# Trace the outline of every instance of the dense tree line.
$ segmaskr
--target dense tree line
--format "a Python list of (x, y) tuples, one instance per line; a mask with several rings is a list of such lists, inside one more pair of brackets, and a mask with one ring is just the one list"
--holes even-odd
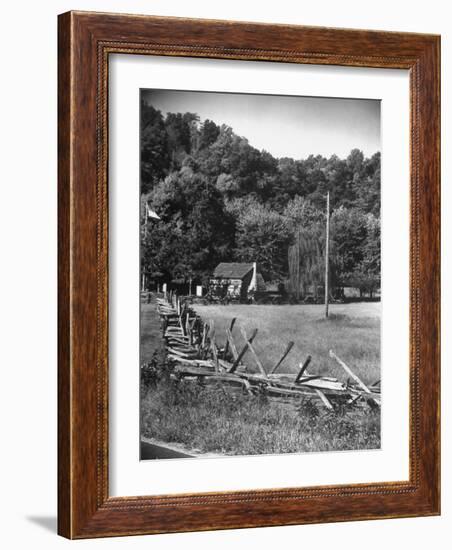
[[(308, 287), (322, 285), (325, 232), (325, 195), (330, 191), (331, 213), (331, 278), (334, 287), (353, 286), (369, 292), (379, 287), (380, 271), (380, 152), (367, 159), (359, 149), (353, 149), (346, 159), (310, 155), (307, 159), (276, 158), (251, 146), (246, 138), (236, 135), (232, 128), (209, 120), (201, 121), (195, 113), (169, 113), (165, 116), (146, 102), (141, 103), (142, 262), (145, 269), (164, 279), (186, 281), (190, 278), (205, 282), (220, 261), (257, 261), (266, 281), (284, 282), (287, 288), (298, 295), (306, 294)], [(162, 217), (158, 223), (146, 223), (146, 203)]]

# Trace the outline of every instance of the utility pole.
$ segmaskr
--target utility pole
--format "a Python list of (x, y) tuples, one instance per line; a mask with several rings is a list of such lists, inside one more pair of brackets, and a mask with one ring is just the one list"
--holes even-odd
[[(147, 227), (148, 219), (147, 202), (145, 205), (144, 227), (144, 240), (146, 240), (147, 236)], [(142, 292), (144, 292), (146, 287), (146, 277), (144, 268), (143, 263), (143, 261), (141, 261), (142, 277), (141, 286)], [(143, 246), (143, 243), (141, 243), (141, 246)]]
[(296, 252), (295, 256), (296, 260), (296, 266), (295, 271), (296, 275), (295, 279), (296, 283), (296, 296), (297, 302), (300, 298), (300, 242), (301, 228), (299, 227), (297, 231), (296, 242)]
[(146, 275), (144, 269), (142, 272), (142, 292), (144, 292), (146, 288), (146, 283), (145, 285), (146, 279)]
[(147, 232), (148, 216), (148, 205), (146, 201), (145, 205), (145, 209), (144, 224), (144, 237), (146, 240), (147, 236)]
[(325, 254), (325, 317), (328, 318), (329, 312), (329, 229), (330, 207), (330, 195), (328, 191), (326, 201), (326, 231)]

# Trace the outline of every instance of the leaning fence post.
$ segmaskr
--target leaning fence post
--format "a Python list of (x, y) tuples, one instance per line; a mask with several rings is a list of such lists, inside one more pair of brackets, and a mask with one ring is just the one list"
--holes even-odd
[(245, 331), (241, 326), (241, 332), (245, 340), (248, 343), (248, 347), (253, 356), (258, 367), (262, 374), (267, 378), (267, 374), (259, 358), (252, 345), (252, 342), (257, 332), (257, 328), (252, 338), (248, 339)]
[[(226, 359), (227, 351), (228, 353), (229, 343), (229, 339), (227, 338), (225, 346), (223, 353), (223, 359)], [(235, 322), (236, 322), (236, 318), (234, 317), (231, 321), (230, 325), (229, 330), (232, 336), (232, 332)]]
[[(344, 363), (331, 349), (329, 352), (330, 357), (334, 358), (338, 363), (361, 388), (365, 393), (372, 394), (371, 390), (367, 387), (363, 381)], [(380, 404), (379, 400), (375, 398), (371, 400), (378, 405)]]
[(277, 369), (281, 364), (287, 356), (291, 350), (294, 345), (294, 343), (295, 342), (291, 341), (287, 344), (287, 346), (282, 356), (275, 366), (273, 368), (270, 373), (271, 374), (275, 373)]
[(310, 363), (312, 358), (311, 355), (308, 355), (305, 361), (301, 367), (299, 372), (296, 378), (295, 379), (295, 383), (298, 383), (305, 372)]
[(315, 390), (317, 394), (326, 407), (330, 410), (333, 410), (334, 408), (330, 401), (322, 391), (316, 388)]
[(238, 355), (237, 349), (235, 345), (231, 331), (228, 329), (226, 329), (227, 336), (227, 340), (233, 356), (234, 358), (234, 360), (236, 360)]
[(246, 342), (245, 345), (235, 359), (233, 364), (229, 370), (230, 373), (233, 373), (239, 365), (240, 361), (245, 354), (247, 350), (247, 349), (251, 348), (251, 344), (257, 334), (258, 330), (259, 329), (254, 329), (253, 333), (252, 334), (249, 339), (247, 339), (245, 334), (245, 338)]
[(357, 384), (367, 393), (372, 393), (370, 390), (364, 383), (338, 356), (331, 350), (329, 352), (330, 357), (331, 357), (336, 360), (341, 367), (345, 370), (350, 377), (354, 379)]
[(215, 369), (216, 372), (219, 372), (219, 368), (218, 353), (216, 344), (215, 339), (215, 328), (214, 321), (210, 319), (209, 327), (209, 331), (210, 345), (213, 356)]

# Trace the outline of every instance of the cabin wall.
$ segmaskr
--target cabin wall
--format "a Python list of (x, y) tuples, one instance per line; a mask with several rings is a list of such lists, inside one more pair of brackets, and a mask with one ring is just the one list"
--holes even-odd
[(212, 278), (209, 283), (209, 289), (213, 294), (222, 296), (223, 298), (226, 294), (230, 299), (241, 299), (243, 285), (241, 279), (222, 278)]

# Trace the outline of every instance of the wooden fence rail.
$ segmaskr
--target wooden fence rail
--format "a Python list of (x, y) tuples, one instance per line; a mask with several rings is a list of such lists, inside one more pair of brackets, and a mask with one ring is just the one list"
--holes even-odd
[[(221, 384), (226, 390), (241, 391), (245, 394), (263, 394), (273, 400), (288, 401), (300, 400), (307, 397), (329, 410), (333, 410), (339, 405), (353, 408), (357, 406), (380, 406), (380, 380), (368, 388), (351, 368), (331, 350), (330, 355), (347, 373), (354, 383), (344, 383), (335, 378), (307, 373), (307, 368), (313, 360), (309, 354), (301, 364), (298, 373), (276, 373), (293, 349), (295, 342), (288, 342), (281, 357), (271, 370), (267, 373), (253, 344), (259, 331), (255, 329), (248, 336), (243, 327), (238, 327), (246, 344), (238, 347), (232, 331), (237, 325), (236, 318), (232, 319), (226, 331), (224, 347), (219, 348), (217, 344), (217, 332), (213, 321), (207, 322), (200, 318), (187, 302), (180, 299), (175, 292), (169, 292), (160, 297), (156, 296), (157, 310), (159, 315), (168, 358), (172, 366), (171, 376), (186, 380), (192, 380), (209, 384)], [(258, 372), (253, 372), (241, 361), (248, 352), (252, 357)]]

